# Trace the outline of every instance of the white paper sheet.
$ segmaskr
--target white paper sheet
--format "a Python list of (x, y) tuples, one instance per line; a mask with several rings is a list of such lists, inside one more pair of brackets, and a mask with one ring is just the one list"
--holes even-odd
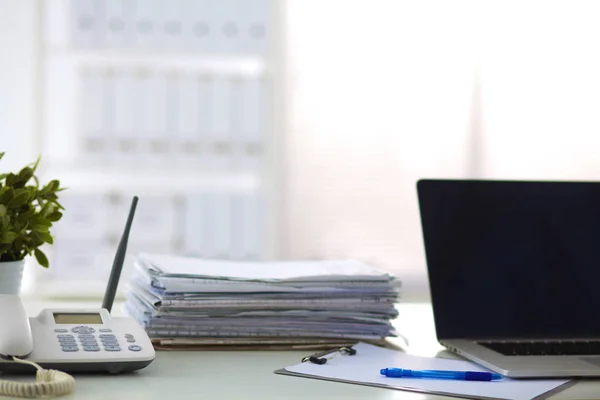
[(383, 348), (364, 343), (359, 343), (353, 347), (357, 350), (357, 354), (352, 356), (340, 355), (328, 360), (327, 364), (319, 365), (307, 362), (284, 368), (289, 372), (308, 375), (319, 378), (345, 381), (370, 385), (383, 386), (394, 389), (419, 391), (429, 393), (452, 395), (458, 395), (471, 398), (480, 398), (518, 400), (531, 400), (568, 382), (563, 379), (541, 380), (518, 380), (505, 378), (500, 381), (485, 382), (426, 379), (391, 378), (380, 375), (380, 369), (389, 367), (413, 369), (488, 371), (474, 363), (466, 361), (413, 356), (399, 351)]
[(354, 260), (310, 261), (258, 262), (212, 260), (172, 256), (168, 255), (140, 254), (139, 259), (152, 266), (157, 276), (195, 277), (200, 276), (271, 281), (284, 280), (293, 280), (297, 278), (315, 280), (324, 279), (328, 280), (339, 279), (349, 279), (359, 281), (365, 279), (370, 281), (375, 280), (387, 281), (391, 278), (383, 272), (361, 262)]

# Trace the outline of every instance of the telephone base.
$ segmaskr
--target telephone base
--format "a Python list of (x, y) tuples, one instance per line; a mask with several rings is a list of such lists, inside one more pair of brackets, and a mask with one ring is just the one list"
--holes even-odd
[[(45, 369), (53, 369), (70, 373), (104, 373), (115, 374), (126, 373), (145, 368), (154, 360), (148, 361), (130, 361), (108, 362), (80, 363), (39, 363), (39, 365)], [(13, 362), (0, 362), (0, 373), (5, 374), (35, 374), (36, 368), (30, 365)]]

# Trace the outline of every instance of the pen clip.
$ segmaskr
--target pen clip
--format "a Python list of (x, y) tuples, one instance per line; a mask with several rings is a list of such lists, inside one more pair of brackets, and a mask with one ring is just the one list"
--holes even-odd
[[(305, 356), (307, 357), (302, 358), (302, 362), (306, 362), (308, 361), (312, 363), (321, 365), (325, 364), (329, 360), (330, 360), (339, 354), (350, 355), (354, 355), (358, 352), (351, 346), (343, 346), (336, 349), (332, 349), (316, 353), (310, 356)], [(332, 355), (329, 357), (323, 357), (330, 354)]]

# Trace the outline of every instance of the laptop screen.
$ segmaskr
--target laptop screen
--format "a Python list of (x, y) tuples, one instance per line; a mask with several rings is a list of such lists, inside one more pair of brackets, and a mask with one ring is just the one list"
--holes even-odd
[(565, 182), (421, 180), (417, 185), (424, 241), (436, 330), (439, 339), (564, 338), (600, 338), (600, 183)]

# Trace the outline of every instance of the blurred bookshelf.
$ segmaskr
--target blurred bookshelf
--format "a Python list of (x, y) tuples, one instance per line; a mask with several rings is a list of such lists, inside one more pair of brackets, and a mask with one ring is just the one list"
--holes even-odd
[(50, 270), (35, 269), (36, 294), (53, 297), (101, 297), (133, 194), (141, 197), (130, 237), (128, 255), (122, 281), (126, 280), (134, 255), (142, 251), (236, 260), (259, 260), (277, 257), (278, 182), (280, 167), (276, 158), (282, 133), (278, 131), (275, 104), (279, 63), (276, 36), (279, 14), (277, 0), (54, 0), (41, 5), (41, 151), (43, 155), (42, 179), (58, 178), (69, 189), (60, 195), (67, 212), (54, 230), (55, 244), (47, 249), (51, 264)]

